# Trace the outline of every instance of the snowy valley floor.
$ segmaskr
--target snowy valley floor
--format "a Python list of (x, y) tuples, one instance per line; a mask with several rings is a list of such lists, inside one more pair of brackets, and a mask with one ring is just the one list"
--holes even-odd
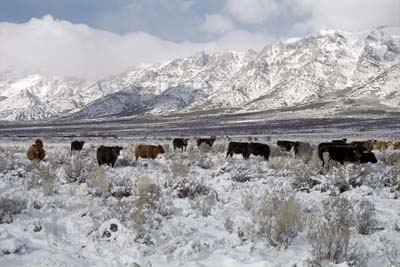
[[(70, 139), (45, 139), (46, 159), (38, 164), (26, 159), (26, 152), (33, 140), (0, 140), (0, 267), (115, 266), (149, 267), (154, 266), (274, 266), (400, 266), (400, 151), (390, 149), (384, 152), (376, 151), (378, 163), (361, 165), (349, 164), (342, 166), (331, 163), (324, 169), (314, 153), (310, 160), (295, 159), (292, 153), (281, 152), (275, 147), (276, 140), (258, 138), (258, 142), (268, 143), (272, 150), (270, 161), (252, 155), (246, 162), (239, 154), (226, 159), (227, 139), (219, 139), (210, 151), (199, 151), (192, 139), (187, 151), (173, 150), (171, 141), (166, 139), (87, 139), (83, 151), (70, 154)], [(96, 165), (96, 149), (100, 144), (124, 146), (115, 168)], [(144, 159), (134, 160), (133, 149), (137, 143), (163, 144), (167, 152), (153, 161)]]

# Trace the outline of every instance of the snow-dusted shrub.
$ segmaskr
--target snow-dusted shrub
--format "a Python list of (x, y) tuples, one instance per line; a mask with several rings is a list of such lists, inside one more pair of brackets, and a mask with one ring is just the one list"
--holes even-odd
[(151, 181), (148, 177), (142, 176), (137, 178), (137, 180), (134, 187), (134, 194), (136, 198), (135, 201), (135, 205), (138, 209), (142, 209), (149, 208), (154, 210), (157, 209), (159, 203), (158, 203), (161, 197), (161, 187)]
[(316, 174), (311, 168), (309, 168), (305, 167), (293, 173), (293, 178), (291, 182), (293, 189), (298, 190), (308, 190), (321, 183), (321, 182), (313, 178)]
[(200, 212), (203, 217), (209, 217), (207, 216), (211, 214), (211, 211), (212, 207), (216, 204), (216, 200), (217, 201), (215, 192), (209, 192), (208, 194), (204, 195), (198, 195), (195, 199), (191, 201), (191, 204), (192, 208)]
[(303, 223), (301, 213), (301, 207), (295, 198), (291, 197), (286, 199), (275, 193), (270, 195), (268, 194), (263, 197), (258, 204), (256, 211), (256, 224), (257, 224), (261, 235), (265, 237), (269, 244), (275, 247), (280, 247), (287, 248), (293, 240), (303, 228)]
[(190, 166), (188, 164), (181, 160), (172, 160), (170, 164), (170, 169), (171, 173), (174, 178), (178, 178), (179, 177), (184, 178), (188, 176), (190, 170)]
[(146, 224), (148, 228), (152, 226), (156, 220), (157, 216), (169, 216), (171, 213), (170, 209), (167, 207), (162, 199), (162, 194), (161, 187), (151, 181), (148, 177), (143, 176), (138, 178), (134, 186), (134, 195), (135, 199), (132, 203), (132, 206), (128, 212), (131, 220), (135, 229), (138, 234), (138, 237), (143, 235)]
[(382, 162), (386, 165), (392, 166), (395, 165), (400, 165), (400, 152), (395, 151), (391, 152), (385, 152), (379, 155), (379, 153), (377, 158), (378, 160), (378, 161)]
[(89, 157), (83, 154), (87, 152), (73, 152), (73, 153), (70, 159), (67, 164), (63, 166), (66, 177), (67, 182), (73, 182), (84, 183), (88, 177), (90, 173), (96, 169), (97, 165), (94, 161), (90, 160)]
[(55, 178), (56, 180), (55, 168), (50, 164), (42, 164), (38, 162), (33, 162), (31, 166), (31, 170), (29, 171), (27, 176), (25, 180), (25, 185), (28, 190), (33, 189), (42, 189), (45, 195), (51, 195), (55, 193), (55, 185), (56, 187)]
[(212, 189), (203, 183), (203, 181), (192, 179), (185, 178), (176, 182), (173, 186), (173, 187), (176, 191), (179, 198), (185, 198), (194, 199), (199, 196), (204, 195), (206, 195), (213, 191)]
[(236, 182), (240, 182), (241, 183), (250, 181), (253, 177), (254, 179), (254, 175), (251, 170), (243, 166), (240, 166), (236, 168), (232, 168), (231, 172), (230, 172), (232, 180)]
[(323, 214), (326, 220), (331, 223), (335, 225), (343, 225), (350, 226), (352, 222), (352, 205), (349, 200), (343, 197), (339, 197), (333, 196), (323, 201)]
[(360, 200), (362, 201), (357, 201), (354, 206), (354, 219), (356, 227), (359, 233), (364, 235), (368, 235), (373, 227), (375, 222), (375, 218), (376, 212), (375, 207), (370, 201), (366, 200)]
[(242, 204), (245, 210), (250, 211), (253, 209), (256, 202), (256, 198), (254, 193), (250, 191), (246, 191), (241, 193), (242, 197)]
[(309, 262), (311, 266), (316, 267), (329, 266), (329, 263), (339, 264), (346, 262), (350, 266), (366, 266), (367, 257), (361, 249), (359, 244), (353, 244), (350, 241), (350, 229), (345, 225), (328, 222), (324, 222), (311, 227), (307, 235), (307, 239), (311, 246), (311, 258)]
[(25, 209), (27, 205), (25, 200), (17, 199), (4, 198), (0, 198), (0, 224), (5, 223), (11, 223), (12, 221), (12, 216), (19, 213), (20, 212), (24, 209)]
[(111, 185), (105, 171), (103, 167), (99, 166), (98, 167), (91, 171), (86, 180), (88, 187), (94, 190), (93, 193), (97, 196), (102, 196), (106, 195), (110, 192), (111, 186)]
[[(72, 152), (68, 149), (63, 149), (61, 150), (56, 152), (56, 153), (53, 158), (51, 158), (52, 163), (53, 163), (58, 166), (63, 165), (68, 165), (69, 161), (70, 163), (70, 158), (73, 152)], [(48, 155), (47, 157), (49, 157)]]
[(225, 228), (229, 233), (233, 233), (234, 229), (233, 230), (234, 223), (229, 217), (225, 219), (224, 226)]
[(211, 150), (214, 153), (226, 153), (227, 149), (227, 146), (224, 144), (214, 144)]
[(391, 187), (391, 192), (400, 191), (400, 165), (397, 165), (396, 163), (396, 165), (392, 167), (386, 172), (385, 173), (381, 182), (384, 186)]
[(17, 168), (19, 164), (18, 163), (18, 159), (16, 155), (19, 151), (18, 148), (14, 147), (1, 148), (0, 146), (0, 167), (1, 165), (0, 171), (3, 171), (1, 172), (6, 173)]
[(212, 147), (205, 143), (201, 143), (200, 146), (198, 146), (199, 151), (202, 153), (207, 153), (212, 151)]
[[(327, 182), (326, 186), (332, 190), (337, 192), (342, 193), (348, 191), (352, 188), (360, 186), (371, 178), (376, 179), (377, 175), (373, 174), (373, 170), (372, 170), (371, 166), (363, 164), (364, 165), (354, 164), (346, 164), (342, 166), (332, 166), (326, 176), (327, 178)], [(370, 185), (376, 187), (379, 183), (379, 182), (375, 182)]]
[(400, 267), (400, 242), (397, 240), (395, 240), (387, 238), (383, 238), (381, 241), (383, 244), (384, 248), (384, 252), (387, 258), (387, 265), (385, 266), (394, 267)]
[(277, 157), (270, 156), (269, 160), (267, 164), (269, 168), (276, 170), (287, 169), (288, 165), (288, 160), (287, 158)]
[(12, 254), (24, 254), (26, 250), (27, 246), (27, 240), (25, 239), (20, 238), (16, 238), (12, 236), (6, 232), (0, 234), (0, 256), (2, 256)]
[(212, 168), (213, 166), (213, 162), (211, 158), (209, 158), (207, 154), (203, 153), (202, 153), (197, 163), (197, 166), (203, 169), (207, 169), (207, 170)]

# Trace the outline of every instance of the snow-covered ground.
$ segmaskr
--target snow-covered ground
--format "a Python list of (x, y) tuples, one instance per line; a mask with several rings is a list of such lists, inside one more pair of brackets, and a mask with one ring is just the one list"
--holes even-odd
[[(192, 140), (186, 152), (173, 151), (171, 140), (163, 139), (87, 139), (82, 152), (69, 153), (70, 140), (45, 140), (46, 159), (41, 163), (30, 162), (26, 157), (26, 151), (34, 140), (0, 141), (0, 267), (38, 266), (246, 266), (400, 266), (400, 156), (400, 152), (392, 149), (383, 152), (375, 151), (379, 163), (362, 165), (348, 164), (341, 166), (331, 163), (328, 168), (322, 168), (315, 154), (308, 162), (276, 149), (275, 140), (258, 138), (258, 142), (268, 143), (272, 150), (270, 161), (252, 155), (246, 162), (239, 154), (226, 159), (227, 140), (219, 139), (211, 151), (200, 151)], [(96, 149), (100, 144), (124, 146), (115, 168), (98, 166), (96, 162)], [(144, 159), (134, 160), (133, 149), (137, 143), (163, 144), (166, 152), (153, 161)], [(332, 263), (323, 263), (315, 257), (328, 255)]]

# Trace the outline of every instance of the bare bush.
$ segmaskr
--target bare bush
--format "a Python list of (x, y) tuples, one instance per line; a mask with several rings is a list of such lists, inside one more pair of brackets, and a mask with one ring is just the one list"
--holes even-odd
[(134, 188), (135, 198), (136, 196), (135, 205), (140, 209), (142, 209), (149, 208), (153, 210), (157, 209), (159, 200), (160, 200), (161, 196), (161, 188), (156, 184), (151, 182), (151, 180), (147, 177), (142, 176), (144, 177), (139, 177), (136, 182)]
[(354, 219), (356, 227), (359, 233), (364, 235), (368, 235), (373, 227), (375, 223), (375, 218), (376, 212), (375, 207), (372, 203), (367, 200), (360, 200), (362, 201), (357, 201), (354, 206)]
[(94, 171), (97, 166), (92, 161), (84, 160), (83, 155), (84, 154), (79, 154), (77, 155), (72, 155), (72, 156), (69, 162), (64, 167), (67, 182), (75, 182), (82, 183), (86, 182), (86, 180), (91, 172)]
[(321, 182), (312, 178), (317, 174), (314, 172), (309, 168), (302, 168), (293, 173), (293, 179), (291, 183), (291, 184), (293, 188), (294, 189), (302, 191), (306, 191), (321, 183)]
[(384, 252), (387, 258), (387, 266), (394, 267), (400, 267), (400, 242), (398, 241), (386, 238), (384, 238), (381, 240), (384, 246)]
[(224, 225), (225, 229), (229, 232), (227, 233), (233, 233), (234, 229), (234, 223), (229, 217), (225, 219)]
[(55, 179), (56, 179), (55, 169), (51, 164), (45, 165), (38, 162), (32, 162), (32, 170), (28, 173), (27, 178), (25, 181), (25, 185), (28, 190), (35, 189), (42, 189), (45, 195), (53, 195), (56, 191), (55, 187), (56, 187)]
[(287, 159), (280, 157), (275, 157), (271, 156), (267, 164), (268, 164), (268, 167), (275, 170), (287, 169), (288, 165), (288, 163)]
[(254, 179), (254, 173), (251, 172), (248, 168), (241, 166), (237, 167), (239, 168), (233, 168), (231, 172), (231, 177), (233, 181), (239, 182), (241, 183), (250, 181), (253, 177)]
[(349, 200), (343, 197), (337, 197), (333, 196), (323, 201), (323, 214), (326, 220), (331, 223), (335, 225), (343, 225), (350, 226), (352, 223), (352, 206)]
[(175, 161), (171, 161), (170, 168), (170, 170), (174, 178), (178, 178), (179, 177), (184, 178), (188, 176), (190, 169), (189, 165), (188, 164), (183, 162), (184, 161), (173, 160)]
[(246, 191), (241, 193), (242, 197), (242, 204), (245, 210), (250, 211), (253, 209), (256, 202), (256, 198), (254, 193), (250, 191)]
[(170, 215), (170, 210), (165, 206), (164, 201), (161, 201), (162, 196), (161, 187), (154, 183), (147, 177), (138, 177), (138, 178), (134, 186), (134, 194), (135, 198), (129, 211), (130, 219), (139, 235), (143, 234), (145, 225), (151, 226), (154, 222), (154, 218), (155, 214), (159, 214), (163, 216), (167, 216)]
[(330, 263), (340, 264), (339, 263), (347, 262), (351, 266), (361, 267), (366, 265), (367, 258), (364, 254), (359, 245), (350, 244), (350, 230), (346, 225), (329, 222), (324, 222), (312, 227), (307, 236), (307, 238), (311, 246), (311, 254), (312, 256), (309, 262), (311, 266), (319, 267), (326, 266)]
[(199, 196), (204, 195), (206, 195), (213, 191), (213, 190), (202, 182), (194, 179), (189, 179), (185, 178), (178, 181), (173, 185), (173, 187), (176, 191), (179, 198), (185, 198), (194, 199)]
[(202, 153), (208, 153), (212, 151), (212, 147), (205, 143), (201, 143), (200, 146), (198, 146), (199, 151)]
[(256, 224), (258, 225), (260, 233), (265, 237), (269, 244), (275, 247), (280, 247), (287, 248), (293, 240), (303, 228), (303, 224), (301, 214), (301, 205), (292, 197), (285, 199), (281, 198), (276, 193), (271, 195), (267, 195), (262, 198), (256, 210)]
[(25, 200), (18, 199), (4, 198), (0, 198), (0, 224), (5, 223), (11, 223), (12, 221), (12, 216), (19, 213), (24, 209), (26, 208), (27, 204)]
[(14, 147), (9, 147), (7, 148), (0, 148), (0, 164), (1, 168), (0, 170), (4, 173), (6, 173), (12, 170), (14, 170), (18, 168), (18, 163), (16, 153), (18, 153), (18, 148)]
[(203, 217), (207, 217), (211, 214), (211, 210), (212, 208), (216, 203), (216, 194), (213, 192), (209, 192), (208, 194), (204, 195), (198, 195), (195, 199), (191, 201), (191, 205), (193, 209), (195, 209), (199, 211)]
[(400, 152), (395, 151), (393, 152), (385, 152), (381, 154), (378, 156), (378, 160), (382, 162), (386, 165), (392, 166), (396, 165), (400, 165)]
[(227, 149), (227, 146), (224, 144), (214, 144), (211, 150), (213, 154), (214, 153), (226, 153)]
[(200, 157), (197, 163), (197, 166), (203, 169), (211, 169), (213, 167), (213, 163), (212, 159), (209, 158), (207, 154), (203, 153), (201, 153)]
[(94, 190), (93, 193), (97, 196), (103, 196), (108, 195), (111, 189), (111, 185), (108, 178), (107, 178), (105, 170), (100, 166), (99, 166), (91, 172), (88, 176), (86, 180), (87, 185)]

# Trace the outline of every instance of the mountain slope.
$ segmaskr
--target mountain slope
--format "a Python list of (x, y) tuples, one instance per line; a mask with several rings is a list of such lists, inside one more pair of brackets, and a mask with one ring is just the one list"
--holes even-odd
[(0, 85), (0, 118), (4, 120), (25, 120), (42, 119), (67, 112), (76, 111), (84, 105), (84, 100), (80, 93), (81, 88), (87, 87), (87, 82), (73, 78), (66, 78), (52, 77), (36, 74), (22, 74), (14, 75), (8, 75), (6, 79), (1, 80)]
[[(389, 28), (379, 28), (368, 32), (352, 33), (337, 31), (324, 31), (314, 36), (280, 41), (268, 45), (262, 50), (258, 52), (250, 50), (245, 54), (232, 52), (209, 54), (201, 52), (192, 57), (174, 60), (161, 64), (138, 66), (118, 75), (88, 85), (82, 82), (78, 83), (50, 78), (40, 82), (30, 82), (28, 88), (17, 84), (21, 81), (5, 84), (0, 82), (0, 119), (34, 119), (61, 115), (66, 113), (75, 118), (131, 115), (149, 113), (158, 114), (217, 109), (222, 110), (253, 111), (293, 107), (322, 102), (331, 104), (330, 112), (350, 111), (354, 103), (362, 103), (356, 106), (374, 106), (380, 109), (399, 110), (400, 96), (400, 37), (390, 33)], [(13, 112), (9, 103), (19, 103)]]

